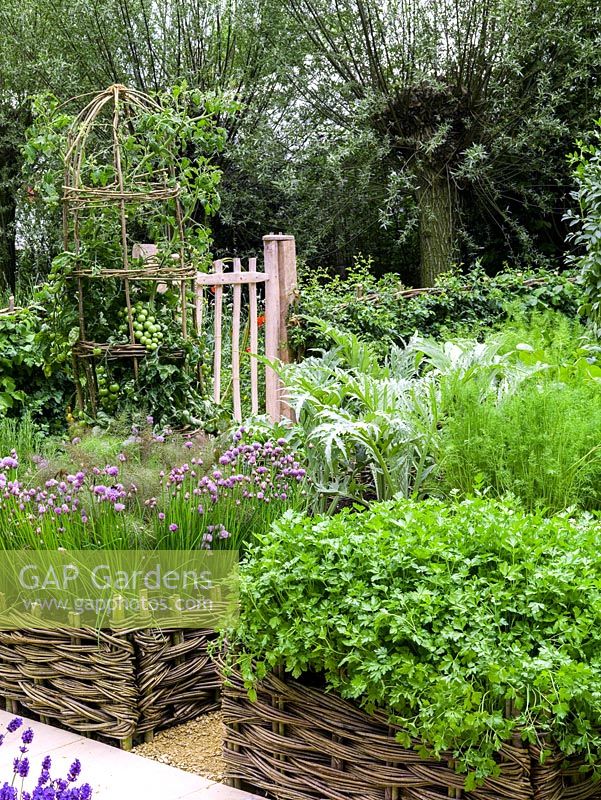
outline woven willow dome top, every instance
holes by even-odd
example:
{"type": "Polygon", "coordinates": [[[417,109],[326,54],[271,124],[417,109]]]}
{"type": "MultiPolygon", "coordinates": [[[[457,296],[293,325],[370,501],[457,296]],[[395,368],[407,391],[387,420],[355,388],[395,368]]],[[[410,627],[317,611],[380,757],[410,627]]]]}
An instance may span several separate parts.
{"type": "Polygon", "coordinates": [[[140,133],[136,128],[136,123],[149,114],[160,111],[160,107],[150,96],[116,83],[94,97],[77,116],[69,131],[65,165],[64,201],[78,205],[83,205],[127,201],[159,201],[178,197],[178,186],[169,186],[169,181],[174,177],[165,171],[145,172],[144,167],[152,166],[150,162],[135,165],[133,170],[128,169],[127,148],[140,139],[140,133]],[[105,185],[92,185],[93,170],[100,171],[104,165],[110,177],[105,185]]]}
{"type": "Polygon", "coordinates": [[[64,246],[79,255],[73,274],[84,277],[124,277],[133,279],[166,280],[193,278],[194,270],[186,256],[181,191],[177,181],[177,138],[161,117],[164,109],[155,99],[134,89],[116,83],[94,96],[73,121],[68,131],[63,192],[64,212],[64,246]],[[155,242],[154,255],[135,257],[136,244],[155,242]]]}

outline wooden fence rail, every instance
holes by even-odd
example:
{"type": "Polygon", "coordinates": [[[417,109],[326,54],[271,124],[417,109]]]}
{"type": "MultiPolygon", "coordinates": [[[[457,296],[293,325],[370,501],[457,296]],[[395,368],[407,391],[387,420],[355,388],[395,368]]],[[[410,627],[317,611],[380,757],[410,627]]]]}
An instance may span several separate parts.
{"type": "MultiPolygon", "coordinates": [[[[222,375],[224,371],[224,288],[232,288],[231,320],[231,354],[230,361],[232,396],[234,419],[242,421],[241,329],[244,287],[248,287],[248,313],[251,414],[258,414],[260,410],[259,370],[257,356],[262,355],[269,361],[280,360],[285,362],[289,360],[287,329],[288,311],[296,296],[297,288],[295,237],[282,234],[270,234],[264,237],[264,272],[257,271],[257,258],[248,259],[246,270],[240,257],[232,259],[233,271],[225,272],[225,260],[214,261],[212,273],[197,273],[196,280],[195,301],[197,334],[202,337],[204,330],[205,291],[209,288],[214,293],[213,318],[213,398],[218,405],[222,400],[222,375]],[[259,353],[258,284],[264,284],[264,353],[259,353]]],[[[265,411],[272,421],[277,421],[284,416],[290,417],[290,409],[282,398],[281,386],[277,373],[267,364],[265,370],[265,411]]]]}

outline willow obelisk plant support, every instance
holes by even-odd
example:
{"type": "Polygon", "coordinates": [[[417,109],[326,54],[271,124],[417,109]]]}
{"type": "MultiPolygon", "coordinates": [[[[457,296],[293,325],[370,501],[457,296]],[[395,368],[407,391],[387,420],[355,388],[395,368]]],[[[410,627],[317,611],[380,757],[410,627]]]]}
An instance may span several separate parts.
{"type": "MultiPolygon", "coordinates": [[[[79,337],[73,349],[73,363],[80,409],[86,405],[81,381],[82,365],[92,413],[97,409],[95,359],[132,359],[134,376],[138,377],[139,359],[146,355],[146,347],[136,341],[132,308],[132,283],[141,281],[155,283],[153,293],[177,283],[179,287],[178,320],[183,341],[188,337],[188,313],[187,290],[208,250],[209,235],[206,229],[190,243],[186,242],[186,226],[199,202],[210,213],[217,205],[215,188],[219,172],[209,165],[205,152],[219,147],[220,130],[207,125],[207,115],[194,119],[177,108],[117,83],[95,96],[73,121],[68,131],[64,161],[63,212],[64,251],[70,255],[70,273],[77,285],[79,337]],[[128,343],[90,341],[86,331],[85,284],[88,279],[122,279],[128,335],[128,343]],[[195,163],[183,154],[200,149],[195,163]],[[155,241],[151,246],[140,246],[140,238],[155,241]],[[205,124],[194,126],[199,119],[205,124]]],[[[172,92],[176,104],[182,89],[172,92]]]]}

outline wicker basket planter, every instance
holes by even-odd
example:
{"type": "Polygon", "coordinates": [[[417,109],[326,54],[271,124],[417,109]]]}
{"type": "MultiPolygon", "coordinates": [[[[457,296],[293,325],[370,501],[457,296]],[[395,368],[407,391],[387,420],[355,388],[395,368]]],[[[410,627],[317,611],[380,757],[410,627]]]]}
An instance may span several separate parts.
{"type": "Polygon", "coordinates": [[[286,678],[268,676],[257,689],[257,702],[250,701],[240,675],[228,675],[224,686],[223,707],[227,729],[225,754],[230,781],[244,788],[266,791],[269,795],[288,800],[434,800],[440,798],[469,798],[473,800],[588,800],[601,797],[601,784],[578,772],[578,764],[566,766],[561,758],[550,758],[541,766],[537,748],[529,747],[519,740],[503,747],[499,755],[500,774],[472,792],[463,792],[463,777],[455,772],[450,754],[446,760],[422,758],[415,750],[406,749],[394,738],[396,729],[390,726],[383,714],[370,715],[336,696],[286,678]]]}
{"type": "Polygon", "coordinates": [[[219,707],[220,679],[207,651],[208,643],[214,636],[213,632],[201,630],[143,630],[131,632],[115,632],[65,628],[60,630],[31,629],[19,631],[0,631],[0,694],[8,710],[16,712],[21,708],[45,721],[58,721],[67,728],[116,740],[127,748],[135,738],[143,735],[148,740],[157,729],[182,722],[219,707]]]}

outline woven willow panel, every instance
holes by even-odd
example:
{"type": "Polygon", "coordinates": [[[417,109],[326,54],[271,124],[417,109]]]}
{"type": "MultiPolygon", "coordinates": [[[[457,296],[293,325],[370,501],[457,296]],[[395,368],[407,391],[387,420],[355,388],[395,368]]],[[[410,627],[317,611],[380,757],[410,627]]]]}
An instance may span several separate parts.
{"type": "Polygon", "coordinates": [[[219,707],[219,676],[206,650],[214,632],[189,630],[149,630],[119,633],[86,629],[0,631],[0,695],[11,709],[18,706],[48,722],[58,722],[66,728],[122,741],[188,720],[219,707]]]}
{"type": "Polygon", "coordinates": [[[270,675],[257,688],[257,702],[251,702],[239,674],[227,674],[224,684],[223,707],[226,725],[226,762],[231,782],[251,790],[262,790],[282,800],[439,800],[450,798],[470,800],[589,800],[601,798],[601,784],[578,772],[578,763],[567,765],[559,758],[549,758],[541,765],[538,748],[517,742],[505,745],[498,757],[500,773],[473,792],[463,792],[463,777],[455,772],[450,754],[444,759],[424,758],[414,749],[405,749],[395,738],[395,729],[388,724],[384,715],[370,715],[338,697],[289,679],[270,675]]]}

